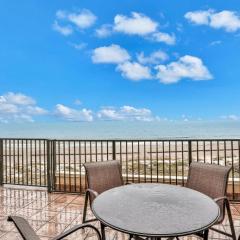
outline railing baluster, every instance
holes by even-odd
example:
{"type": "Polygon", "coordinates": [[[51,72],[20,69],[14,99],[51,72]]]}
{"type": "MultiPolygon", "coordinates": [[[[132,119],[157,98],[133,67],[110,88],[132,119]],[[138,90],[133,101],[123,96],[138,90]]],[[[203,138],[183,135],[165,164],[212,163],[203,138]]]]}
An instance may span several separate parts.
{"type": "Polygon", "coordinates": [[[51,141],[49,140],[47,140],[47,182],[48,192],[51,192],[52,190],[52,182],[51,177],[52,179],[51,172],[51,141]]]}
{"type": "Polygon", "coordinates": [[[3,177],[4,176],[3,173],[4,169],[2,168],[4,167],[3,162],[4,161],[3,154],[3,139],[0,139],[0,186],[3,185],[3,180],[4,182],[3,177]]]}
{"type": "Polygon", "coordinates": [[[190,139],[188,142],[188,150],[189,162],[189,166],[192,162],[192,142],[190,139]]]}
{"type": "Polygon", "coordinates": [[[161,182],[173,184],[184,184],[188,167],[191,162],[196,161],[222,165],[231,165],[233,168],[230,178],[231,191],[233,200],[239,200],[240,190],[239,179],[240,181],[240,139],[166,139],[160,139],[156,140],[152,139],[121,140],[67,140],[29,139],[14,138],[4,139],[0,139],[0,186],[4,183],[22,185],[26,185],[47,187],[48,191],[71,192],[75,193],[77,192],[84,193],[86,185],[82,180],[82,175],[81,168],[83,162],[91,162],[112,160],[116,159],[120,160],[125,180],[135,182],[161,182]]]}

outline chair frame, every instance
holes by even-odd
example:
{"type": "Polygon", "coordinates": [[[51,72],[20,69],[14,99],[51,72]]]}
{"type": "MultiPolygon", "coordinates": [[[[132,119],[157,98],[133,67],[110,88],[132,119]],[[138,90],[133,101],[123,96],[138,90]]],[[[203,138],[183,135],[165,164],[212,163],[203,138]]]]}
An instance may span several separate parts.
{"type": "Polygon", "coordinates": [[[209,228],[212,230],[219,233],[229,237],[233,239],[233,240],[237,240],[237,239],[234,227],[233,220],[231,212],[229,198],[228,200],[227,196],[222,196],[224,197],[220,197],[213,200],[216,202],[216,203],[223,200],[224,202],[224,208],[226,208],[227,213],[228,217],[229,225],[230,223],[231,234],[224,231],[222,231],[213,227],[209,228]]]}
{"type": "MultiPolygon", "coordinates": [[[[88,188],[86,190],[84,204],[83,214],[82,223],[87,223],[95,221],[97,221],[97,219],[96,218],[92,219],[88,219],[88,221],[86,218],[88,205],[90,205],[91,208],[91,201],[90,197],[91,193],[94,197],[96,197],[100,194],[99,193],[92,189],[88,188]]],[[[122,176],[121,169],[120,165],[121,166],[119,161],[115,160],[111,160],[111,162],[115,161],[119,163],[119,170],[120,172],[122,185],[124,185],[124,182],[122,176]]],[[[84,163],[83,165],[85,169],[87,181],[87,185],[88,183],[88,172],[84,163]]],[[[108,162],[110,162],[109,160],[108,162]]]]}
{"type": "MultiPolygon", "coordinates": [[[[233,220],[231,212],[229,198],[228,200],[227,193],[227,186],[228,182],[229,174],[232,168],[230,168],[227,176],[225,184],[226,184],[224,197],[223,195],[217,198],[213,199],[218,205],[219,200],[220,201],[223,201],[223,210],[222,208],[223,214],[223,219],[224,221],[225,213],[225,208],[227,213],[230,226],[231,232],[232,233],[230,233],[223,231],[220,230],[213,227],[212,227],[209,229],[219,233],[231,238],[234,240],[237,240],[237,239],[234,227],[233,220]]],[[[204,239],[208,239],[208,232],[204,231],[203,233],[196,234],[204,239]]],[[[221,222],[214,224],[217,225],[221,223],[221,222]]],[[[190,170],[188,176],[189,179],[190,174],[190,170]]],[[[191,164],[190,167],[191,169],[191,164]]],[[[213,163],[212,165],[214,165],[213,163]]]]}
{"type": "MultiPolygon", "coordinates": [[[[92,201],[91,203],[91,194],[95,197],[96,197],[100,194],[99,193],[92,189],[88,188],[86,190],[84,204],[83,215],[82,222],[83,224],[95,221],[97,221],[99,220],[95,218],[86,220],[87,212],[88,204],[91,208],[92,201]]],[[[105,240],[105,230],[106,226],[102,223],[100,221],[100,227],[101,231],[102,239],[105,240]]],[[[124,185],[124,183],[122,175],[121,166],[120,161],[116,160],[111,160],[112,163],[113,161],[119,163],[119,168],[121,180],[122,185],[124,185]]],[[[85,164],[83,164],[86,173],[87,183],[88,185],[88,172],[86,168],[85,164]]],[[[109,160],[108,162],[110,162],[109,160]]],[[[100,161],[99,163],[101,163],[100,161]]]]}
{"type": "Polygon", "coordinates": [[[87,212],[88,204],[91,205],[90,198],[90,194],[92,193],[96,198],[99,194],[97,192],[91,189],[87,189],[85,194],[84,207],[83,212],[83,216],[82,223],[87,223],[95,221],[97,221],[97,219],[95,218],[87,220],[86,218],[87,212]]]}
{"type": "MultiPolygon", "coordinates": [[[[27,220],[22,217],[16,216],[9,216],[7,220],[13,222],[16,227],[24,240],[40,240],[40,239],[36,234],[32,227],[30,225],[27,220]]],[[[102,240],[101,234],[100,233],[98,229],[94,226],[86,223],[87,224],[83,224],[77,225],[62,233],[52,239],[53,240],[60,240],[81,229],[90,228],[96,232],[98,239],[98,240],[102,240]]]]}

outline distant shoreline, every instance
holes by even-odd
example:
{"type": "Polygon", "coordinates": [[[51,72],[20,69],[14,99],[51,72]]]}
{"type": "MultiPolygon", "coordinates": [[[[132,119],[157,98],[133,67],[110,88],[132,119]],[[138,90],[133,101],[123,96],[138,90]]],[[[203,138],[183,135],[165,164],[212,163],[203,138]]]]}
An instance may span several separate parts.
{"type": "Polygon", "coordinates": [[[226,139],[236,139],[240,138],[240,121],[218,121],[214,122],[212,121],[176,122],[164,121],[144,122],[132,121],[128,122],[112,121],[104,121],[100,122],[55,122],[57,123],[49,122],[21,123],[14,123],[0,124],[0,138],[32,138],[55,139],[76,139],[89,140],[93,139],[97,140],[106,139],[112,140],[129,139],[140,140],[153,139],[157,140],[162,139],[226,139]]]}

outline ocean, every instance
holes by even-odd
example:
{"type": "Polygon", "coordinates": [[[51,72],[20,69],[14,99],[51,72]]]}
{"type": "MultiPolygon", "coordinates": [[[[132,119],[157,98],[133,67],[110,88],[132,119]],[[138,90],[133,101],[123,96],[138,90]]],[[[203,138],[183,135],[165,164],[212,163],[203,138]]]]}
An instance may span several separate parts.
{"type": "Polygon", "coordinates": [[[155,121],[151,122],[129,121],[96,121],[92,122],[44,122],[22,123],[0,123],[0,138],[40,138],[63,139],[140,139],[153,139],[176,138],[240,138],[240,121],[186,121],[188,122],[180,121],[155,121]]]}

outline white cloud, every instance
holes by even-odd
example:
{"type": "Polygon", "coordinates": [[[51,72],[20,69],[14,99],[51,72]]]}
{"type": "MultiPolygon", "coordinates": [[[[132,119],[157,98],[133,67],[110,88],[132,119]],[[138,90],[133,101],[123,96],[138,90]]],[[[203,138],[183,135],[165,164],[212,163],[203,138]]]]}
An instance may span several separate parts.
{"type": "Polygon", "coordinates": [[[68,16],[69,21],[70,21],[75,24],[75,25],[81,29],[83,29],[91,27],[95,22],[97,18],[90,10],[84,9],[78,13],[70,13],[68,16]]]}
{"type": "Polygon", "coordinates": [[[210,44],[210,46],[220,45],[222,42],[223,41],[217,40],[216,41],[212,41],[210,44]]]}
{"type": "Polygon", "coordinates": [[[211,10],[201,11],[196,11],[188,12],[185,14],[185,18],[191,22],[200,25],[207,25],[213,28],[218,29],[222,28],[228,32],[234,32],[240,29],[240,18],[239,14],[233,11],[224,10],[220,12],[216,12],[215,10],[211,10]]]}
{"type": "Polygon", "coordinates": [[[81,105],[82,103],[82,101],[78,99],[77,98],[74,102],[75,105],[81,105]]]}
{"type": "Polygon", "coordinates": [[[234,115],[235,114],[231,114],[229,115],[220,117],[223,119],[235,121],[239,121],[240,120],[240,116],[234,115]]]}
{"type": "Polygon", "coordinates": [[[128,61],[118,65],[116,69],[121,72],[122,76],[128,79],[132,80],[137,81],[145,79],[150,79],[152,78],[151,73],[150,67],[144,66],[136,62],[130,62],[128,61]]]}
{"type": "Polygon", "coordinates": [[[160,50],[153,52],[148,56],[145,56],[143,52],[142,52],[138,54],[137,55],[137,59],[139,63],[144,64],[159,64],[161,62],[165,61],[169,58],[167,54],[164,52],[160,50]]]}
{"type": "Polygon", "coordinates": [[[97,115],[99,119],[106,120],[131,120],[146,121],[150,121],[154,120],[151,110],[144,108],[137,108],[130,106],[123,106],[119,108],[109,107],[102,108],[98,113],[97,115]]]}
{"type": "Polygon", "coordinates": [[[35,104],[35,100],[32,98],[21,93],[17,93],[9,92],[8,93],[2,96],[0,96],[0,103],[2,103],[6,102],[11,104],[20,105],[33,105],[35,104]]]}
{"type": "Polygon", "coordinates": [[[2,122],[17,121],[33,121],[33,117],[37,115],[43,115],[48,114],[46,110],[37,106],[35,100],[32,98],[21,93],[16,93],[10,92],[0,96],[0,121],[2,122]]]}
{"type": "Polygon", "coordinates": [[[187,12],[184,16],[185,18],[193,23],[200,25],[208,25],[209,23],[209,17],[211,16],[212,10],[210,10],[204,11],[201,10],[197,11],[187,12]]]}
{"type": "Polygon", "coordinates": [[[112,33],[112,25],[108,24],[105,24],[103,25],[99,28],[95,30],[96,34],[99,38],[104,38],[110,36],[112,33]]]}
{"type": "Polygon", "coordinates": [[[123,15],[119,15],[121,14],[116,15],[114,19],[114,25],[113,27],[115,31],[120,32],[127,34],[133,35],[134,34],[143,36],[147,35],[156,31],[159,24],[143,14],[135,12],[132,12],[131,16],[130,17],[123,15]]]}
{"type": "Polygon", "coordinates": [[[234,32],[240,29],[240,17],[237,13],[230,11],[226,11],[226,10],[218,13],[212,14],[211,17],[210,26],[214,28],[223,28],[227,31],[230,32],[234,32]]]}
{"type": "Polygon", "coordinates": [[[72,34],[73,32],[73,30],[71,26],[69,25],[63,26],[59,25],[59,24],[56,20],[53,25],[53,29],[61,34],[65,36],[68,36],[72,34]]]}
{"type": "Polygon", "coordinates": [[[163,42],[169,45],[171,45],[175,44],[176,40],[174,34],[170,35],[170,34],[159,31],[158,32],[158,28],[159,24],[158,23],[142,13],[132,12],[130,18],[129,16],[121,15],[119,14],[115,16],[114,21],[113,30],[117,32],[119,32],[130,35],[137,35],[142,36],[153,41],[159,42],[163,42]]]}
{"type": "MultiPolygon", "coordinates": [[[[78,28],[81,29],[85,29],[90,27],[94,24],[97,19],[97,18],[91,11],[87,9],[85,9],[75,12],[70,12],[62,10],[58,10],[56,13],[56,18],[60,21],[64,21],[70,23],[74,25],[78,28]]],[[[70,35],[73,31],[72,26],[70,25],[63,27],[59,25],[57,21],[55,21],[54,25],[54,29],[65,35],[70,35]]]]}
{"type": "Polygon", "coordinates": [[[112,63],[116,64],[124,62],[129,60],[130,58],[130,56],[126,50],[118,45],[112,44],[113,45],[100,47],[93,50],[92,59],[93,62],[96,63],[112,63]]]}
{"type": "Polygon", "coordinates": [[[171,35],[167,33],[161,32],[155,32],[157,33],[153,33],[150,37],[150,39],[152,39],[154,41],[159,42],[163,42],[169,45],[174,45],[176,42],[175,34],[174,36],[173,34],[171,35]]]}
{"type": "Polygon", "coordinates": [[[71,46],[78,50],[82,50],[87,47],[87,43],[69,43],[71,46]]]}
{"type": "Polygon", "coordinates": [[[93,121],[93,118],[92,111],[84,108],[80,110],[71,108],[66,106],[62,104],[58,104],[56,105],[55,114],[56,116],[65,120],[70,121],[89,121],[87,122],[93,121]]]}
{"type": "Polygon", "coordinates": [[[211,74],[200,58],[188,55],[185,55],[175,62],[172,62],[166,65],[160,65],[156,66],[156,70],[158,71],[157,76],[157,77],[160,81],[160,82],[168,84],[177,82],[184,78],[188,78],[194,80],[208,80],[212,79],[212,75],[211,74]]]}

